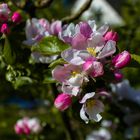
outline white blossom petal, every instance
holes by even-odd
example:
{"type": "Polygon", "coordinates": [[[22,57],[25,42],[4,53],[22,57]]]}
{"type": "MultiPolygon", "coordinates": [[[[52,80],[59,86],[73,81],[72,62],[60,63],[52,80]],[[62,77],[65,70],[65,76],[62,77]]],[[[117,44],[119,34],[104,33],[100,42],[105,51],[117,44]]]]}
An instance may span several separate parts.
{"type": "Polygon", "coordinates": [[[86,122],[84,123],[88,123],[89,121],[89,120],[85,114],[86,113],[84,109],[84,105],[83,105],[80,111],[80,115],[81,119],[82,119],[86,122]]]}
{"type": "Polygon", "coordinates": [[[100,27],[97,31],[98,32],[103,35],[108,31],[109,27],[109,25],[108,24],[104,24],[104,25],[100,27]]]}
{"type": "Polygon", "coordinates": [[[116,42],[111,40],[109,41],[108,41],[104,47],[98,55],[97,58],[102,59],[100,58],[104,58],[110,56],[116,52],[116,42]]]}
{"type": "Polygon", "coordinates": [[[62,87],[62,91],[65,93],[71,94],[72,95],[77,96],[80,90],[80,87],[79,86],[75,86],[67,85],[63,84],[62,87]]]}
{"type": "Polygon", "coordinates": [[[85,61],[79,56],[79,52],[81,52],[74,49],[68,49],[66,50],[61,53],[61,57],[66,61],[72,64],[76,65],[80,65],[84,63],[85,61]]]}
{"type": "Polygon", "coordinates": [[[85,94],[85,95],[80,102],[81,103],[85,103],[87,99],[88,99],[92,98],[95,94],[95,92],[93,92],[89,93],[85,94]]]}
{"type": "Polygon", "coordinates": [[[67,80],[70,85],[75,86],[81,86],[83,82],[83,75],[81,74],[75,74],[77,75],[73,76],[67,80]]]}

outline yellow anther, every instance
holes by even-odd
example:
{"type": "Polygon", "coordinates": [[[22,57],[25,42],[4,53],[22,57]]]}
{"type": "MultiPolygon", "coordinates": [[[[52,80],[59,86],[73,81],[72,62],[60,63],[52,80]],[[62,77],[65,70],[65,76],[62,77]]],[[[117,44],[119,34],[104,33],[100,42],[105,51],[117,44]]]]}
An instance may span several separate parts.
{"type": "Polygon", "coordinates": [[[96,52],[94,48],[92,48],[88,47],[87,49],[88,53],[89,53],[93,56],[96,56],[96,52]]]}
{"type": "Polygon", "coordinates": [[[75,77],[78,73],[79,72],[73,71],[72,73],[72,77],[75,77]]]}
{"type": "Polygon", "coordinates": [[[92,99],[91,101],[91,99],[87,101],[86,104],[87,108],[92,108],[96,103],[96,101],[92,99]]]}

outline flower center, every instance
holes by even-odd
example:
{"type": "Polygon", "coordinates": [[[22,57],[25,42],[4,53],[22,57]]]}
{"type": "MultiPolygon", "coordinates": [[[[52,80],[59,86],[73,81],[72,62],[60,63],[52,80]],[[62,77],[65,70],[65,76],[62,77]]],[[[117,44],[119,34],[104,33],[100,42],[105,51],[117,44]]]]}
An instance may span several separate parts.
{"type": "Polygon", "coordinates": [[[92,108],[96,103],[96,101],[92,99],[89,99],[86,103],[86,107],[88,108],[92,108]]]}
{"type": "Polygon", "coordinates": [[[93,56],[96,56],[96,52],[94,48],[88,47],[87,49],[88,53],[89,53],[93,56]]]}
{"type": "Polygon", "coordinates": [[[76,71],[73,71],[71,76],[74,77],[78,74],[80,74],[76,71]]]}

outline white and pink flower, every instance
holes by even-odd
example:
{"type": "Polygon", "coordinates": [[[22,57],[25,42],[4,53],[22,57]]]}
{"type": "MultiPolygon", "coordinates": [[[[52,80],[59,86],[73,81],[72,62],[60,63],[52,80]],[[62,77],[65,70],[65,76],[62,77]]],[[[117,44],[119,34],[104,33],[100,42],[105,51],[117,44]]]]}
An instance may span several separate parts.
{"type": "Polygon", "coordinates": [[[11,13],[10,9],[9,9],[7,4],[6,3],[2,3],[1,5],[0,3],[0,22],[3,21],[7,21],[9,17],[10,11],[11,13]]]}
{"type": "Polygon", "coordinates": [[[81,101],[79,102],[82,104],[83,104],[81,109],[80,111],[80,115],[81,119],[82,119],[86,122],[84,123],[88,123],[90,121],[88,120],[93,120],[97,122],[99,122],[102,118],[102,117],[99,113],[103,112],[104,108],[104,107],[103,103],[94,97],[95,96],[95,92],[93,92],[85,94],[81,101]]]}
{"type": "Polygon", "coordinates": [[[17,121],[17,122],[14,127],[16,134],[20,134],[18,135],[23,134],[24,134],[28,135],[32,133],[36,133],[34,134],[39,133],[42,129],[42,127],[40,123],[39,119],[35,118],[31,118],[31,119],[27,117],[25,117],[21,119],[17,121]]]}

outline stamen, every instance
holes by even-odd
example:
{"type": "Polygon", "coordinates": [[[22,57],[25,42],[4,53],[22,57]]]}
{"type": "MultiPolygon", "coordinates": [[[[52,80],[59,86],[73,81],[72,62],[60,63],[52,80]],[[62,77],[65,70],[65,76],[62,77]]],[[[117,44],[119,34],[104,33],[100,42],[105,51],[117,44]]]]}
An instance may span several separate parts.
{"type": "Polygon", "coordinates": [[[87,108],[91,108],[96,104],[95,100],[91,99],[93,100],[88,100],[86,103],[87,108]]]}
{"type": "Polygon", "coordinates": [[[73,71],[72,73],[72,77],[75,77],[78,73],[79,72],[73,71]]]}
{"type": "Polygon", "coordinates": [[[96,56],[96,52],[94,48],[88,47],[87,49],[88,53],[89,53],[93,56],[96,56]]]}

